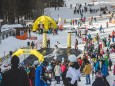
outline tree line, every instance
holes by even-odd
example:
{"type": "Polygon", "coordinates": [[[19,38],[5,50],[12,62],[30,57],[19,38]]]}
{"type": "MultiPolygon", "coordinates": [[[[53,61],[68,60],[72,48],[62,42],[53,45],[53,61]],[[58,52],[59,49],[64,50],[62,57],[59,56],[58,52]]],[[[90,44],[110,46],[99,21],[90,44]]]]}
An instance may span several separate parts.
{"type": "Polygon", "coordinates": [[[56,6],[60,6],[63,2],[63,0],[0,0],[0,19],[3,19],[5,23],[6,22],[10,24],[14,24],[16,21],[16,19],[18,23],[20,23],[20,19],[22,18],[27,19],[31,20],[30,19],[34,20],[38,17],[42,15],[43,15],[44,11],[44,8],[49,7],[56,6]]]}

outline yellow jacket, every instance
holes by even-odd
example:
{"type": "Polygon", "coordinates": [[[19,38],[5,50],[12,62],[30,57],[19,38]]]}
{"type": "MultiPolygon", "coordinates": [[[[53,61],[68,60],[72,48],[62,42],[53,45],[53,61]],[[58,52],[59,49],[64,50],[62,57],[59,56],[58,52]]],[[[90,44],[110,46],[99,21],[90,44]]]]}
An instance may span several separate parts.
{"type": "Polygon", "coordinates": [[[85,75],[90,74],[92,70],[92,68],[91,64],[86,64],[84,70],[83,71],[85,75]]]}

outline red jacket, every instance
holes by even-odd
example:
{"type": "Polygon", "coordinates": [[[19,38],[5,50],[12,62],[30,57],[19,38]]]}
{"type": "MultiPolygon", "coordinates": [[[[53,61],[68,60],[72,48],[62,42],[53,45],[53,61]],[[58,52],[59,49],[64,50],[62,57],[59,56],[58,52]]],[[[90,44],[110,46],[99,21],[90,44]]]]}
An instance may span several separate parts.
{"type": "Polygon", "coordinates": [[[62,73],[66,71],[67,67],[66,69],[66,65],[61,65],[61,69],[62,73]]]}
{"type": "Polygon", "coordinates": [[[112,37],[115,33],[114,30],[112,33],[112,37]]]}
{"type": "Polygon", "coordinates": [[[78,59],[78,61],[80,65],[81,67],[82,65],[82,60],[80,59],[78,59]]]}

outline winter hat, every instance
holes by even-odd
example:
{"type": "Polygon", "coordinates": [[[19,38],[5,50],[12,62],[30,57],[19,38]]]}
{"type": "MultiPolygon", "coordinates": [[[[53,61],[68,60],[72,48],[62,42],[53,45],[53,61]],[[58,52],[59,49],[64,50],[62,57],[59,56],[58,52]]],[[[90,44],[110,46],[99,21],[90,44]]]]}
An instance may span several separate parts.
{"type": "Polygon", "coordinates": [[[76,62],[77,60],[76,56],[73,54],[72,54],[68,56],[68,60],[71,62],[76,62]]]}
{"type": "Polygon", "coordinates": [[[18,66],[18,65],[20,61],[18,56],[14,55],[11,60],[12,67],[13,66],[18,66]]]}
{"type": "Polygon", "coordinates": [[[100,70],[96,73],[96,77],[103,77],[102,72],[100,70]]]}

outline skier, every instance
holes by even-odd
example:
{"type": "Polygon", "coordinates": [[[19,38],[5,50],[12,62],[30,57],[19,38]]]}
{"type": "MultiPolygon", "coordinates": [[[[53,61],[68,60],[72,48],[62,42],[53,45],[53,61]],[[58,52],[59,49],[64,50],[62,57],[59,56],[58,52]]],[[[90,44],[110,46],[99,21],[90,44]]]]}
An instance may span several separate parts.
{"type": "Polygon", "coordinates": [[[115,33],[113,29],[112,36],[112,42],[114,42],[114,35],[115,33]]]}
{"type": "Polygon", "coordinates": [[[33,50],[35,45],[33,41],[32,40],[31,45],[31,46],[33,50]]]}
{"type": "Polygon", "coordinates": [[[47,42],[47,48],[51,47],[50,46],[50,39],[48,39],[47,42]]]}
{"type": "Polygon", "coordinates": [[[75,45],[75,49],[78,49],[78,40],[76,38],[75,45]]]}

